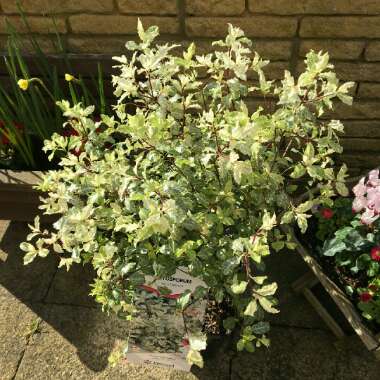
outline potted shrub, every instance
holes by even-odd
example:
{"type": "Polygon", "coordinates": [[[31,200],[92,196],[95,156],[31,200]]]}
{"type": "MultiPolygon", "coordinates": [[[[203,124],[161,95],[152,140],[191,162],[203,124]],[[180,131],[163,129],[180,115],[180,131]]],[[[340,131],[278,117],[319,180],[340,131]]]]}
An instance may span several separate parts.
{"type": "MultiPolygon", "coordinates": [[[[88,262],[97,273],[91,293],[106,311],[111,311],[128,320],[139,317],[136,294],[149,276],[160,279],[172,276],[178,268],[205,283],[191,292],[185,292],[177,300],[178,311],[183,314],[190,304],[206,296],[228,305],[231,314],[222,321],[226,331],[240,330],[237,349],[252,352],[257,347],[268,345],[266,313],[277,313],[275,294],[277,285],[267,280],[264,260],[272,249],[294,248],[292,237],[278,228],[295,220],[304,232],[312,205],[328,202],[336,193],[345,194],[346,166],[335,171],[333,157],[341,151],[337,135],[343,128],[339,121],[320,121],[319,117],[331,109],[335,98],[350,104],[352,98],[347,94],[352,83],[339,84],[327,54],[311,52],[307,55],[305,71],[296,81],[288,71],[280,83],[267,81],[263,69],[269,63],[251,50],[251,41],[245,37],[243,31],[230,25],[226,40],[215,42],[216,52],[201,56],[195,55],[195,45],[191,44],[181,57],[170,53],[176,45],[153,45],[158,33],[158,27],[145,28],[138,22],[139,42],[127,42],[128,56],[116,57],[119,73],[113,77],[117,101],[113,115],[101,115],[101,120],[95,123],[92,117],[94,108],[62,101],[57,103],[77,136],[68,137],[56,134],[43,146],[50,159],[59,154],[61,170],[46,173],[37,188],[46,193],[42,207],[45,214],[59,216],[51,232],[40,228],[38,218],[22,248],[25,252],[25,264],[50,253],[58,255],[60,268],[88,262]],[[249,96],[256,93],[278,98],[276,109],[270,113],[261,108],[248,110],[249,96]],[[314,187],[318,184],[318,192],[311,192],[307,200],[296,206],[294,194],[314,187]],[[126,113],[126,105],[133,101],[137,110],[132,114],[126,113]]],[[[201,327],[185,326],[190,347],[187,356],[188,362],[203,366],[201,352],[206,346],[206,335],[201,327]]]]}
{"type": "Polygon", "coordinates": [[[368,349],[379,355],[380,341],[380,236],[380,187],[379,170],[375,169],[356,183],[352,190],[352,197],[342,198],[337,198],[327,207],[316,208],[313,220],[305,238],[299,235],[300,244],[297,248],[314,273],[331,296],[368,349]]]}

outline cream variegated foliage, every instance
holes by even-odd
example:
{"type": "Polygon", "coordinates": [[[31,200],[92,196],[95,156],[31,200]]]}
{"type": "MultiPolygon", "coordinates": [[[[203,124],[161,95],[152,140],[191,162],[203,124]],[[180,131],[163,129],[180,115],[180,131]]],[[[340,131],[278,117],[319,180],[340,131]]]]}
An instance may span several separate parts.
{"type": "MultiPolygon", "coordinates": [[[[48,172],[38,188],[47,194],[42,206],[46,214],[60,215],[51,233],[41,230],[37,222],[28,241],[20,246],[26,253],[26,263],[49,252],[60,257],[60,266],[70,267],[74,263],[91,263],[97,272],[91,293],[106,311],[112,310],[124,319],[133,315],[134,290],[144,282],[145,275],[170,276],[179,267],[186,267],[191,275],[201,278],[207,285],[207,289],[200,288],[192,295],[185,294],[177,303],[182,311],[195,298],[208,294],[219,302],[227,301],[235,312],[223,322],[227,332],[238,327],[242,333],[237,348],[252,351],[257,347],[268,344],[268,323],[264,322],[265,313],[277,313],[275,294],[278,285],[268,282],[264,273],[264,259],[272,249],[295,248],[291,238],[280,232],[279,225],[296,221],[305,232],[311,208],[317,204],[328,204],[336,192],[344,192],[345,167],[335,172],[333,155],[342,151],[336,134],[344,129],[339,121],[319,118],[332,108],[334,99],[352,103],[348,91],[352,83],[339,84],[327,54],[311,52],[307,55],[305,72],[296,80],[288,71],[281,82],[267,81],[264,70],[268,63],[251,50],[251,43],[240,29],[230,26],[226,40],[215,42],[216,52],[198,57],[194,43],[180,56],[171,55],[175,45],[153,45],[158,30],[155,26],[145,30],[139,22],[138,31],[141,43],[127,43],[128,56],[117,57],[119,74],[112,77],[118,101],[112,116],[102,115],[101,121],[93,122],[93,108],[82,109],[79,104],[72,107],[67,101],[58,102],[71,128],[78,132],[78,136],[65,137],[55,134],[44,149],[60,159],[61,170],[48,172]],[[272,112],[259,108],[252,113],[248,110],[249,96],[261,94],[278,100],[272,112]],[[293,194],[316,188],[302,204],[297,203],[293,194]],[[133,102],[136,108],[133,113],[127,111],[133,102]]],[[[189,360],[202,365],[200,352],[206,345],[201,331],[187,331],[193,337],[189,360]]]]}

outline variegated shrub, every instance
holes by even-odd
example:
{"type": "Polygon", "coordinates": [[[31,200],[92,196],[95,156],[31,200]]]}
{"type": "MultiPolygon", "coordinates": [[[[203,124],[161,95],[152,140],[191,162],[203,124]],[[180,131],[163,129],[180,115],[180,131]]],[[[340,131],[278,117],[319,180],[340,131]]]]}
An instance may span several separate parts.
{"type": "MultiPolygon", "coordinates": [[[[266,313],[277,313],[275,294],[277,285],[268,281],[264,273],[264,259],[271,251],[294,247],[294,243],[280,231],[279,225],[296,221],[302,231],[306,230],[311,208],[317,204],[328,204],[336,192],[345,194],[346,167],[334,170],[333,155],[342,151],[336,134],[344,129],[339,121],[319,118],[332,108],[335,97],[345,103],[352,103],[348,91],[352,83],[339,84],[327,54],[311,52],[307,55],[305,72],[295,79],[288,71],[279,83],[266,80],[263,69],[269,63],[251,50],[251,43],[240,29],[230,26],[226,40],[215,42],[216,52],[201,56],[195,55],[195,45],[191,44],[181,57],[171,54],[176,45],[153,45],[158,33],[157,26],[145,30],[139,22],[138,31],[141,43],[127,42],[128,56],[117,57],[119,74],[113,77],[117,102],[114,116],[102,115],[101,121],[93,122],[92,107],[71,106],[66,100],[58,103],[75,133],[68,137],[55,134],[43,149],[60,158],[61,170],[48,172],[38,188],[47,194],[42,206],[45,213],[60,215],[51,232],[41,230],[37,220],[22,248],[26,252],[25,263],[50,252],[59,256],[61,266],[69,267],[74,263],[90,263],[98,273],[91,293],[106,311],[113,311],[123,318],[132,319],[134,311],[134,290],[144,282],[145,275],[171,276],[178,267],[185,267],[191,275],[199,277],[207,284],[207,288],[198,288],[194,294],[184,294],[177,302],[182,310],[195,299],[208,294],[218,302],[226,301],[235,312],[223,321],[226,330],[240,329],[241,337],[237,343],[237,350],[254,351],[255,347],[268,346],[266,313]],[[248,97],[261,94],[276,101],[273,112],[258,108],[251,112],[248,97]],[[307,199],[297,204],[294,195],[313,188],[307,199]],[[132,114],[125,110],[133,103],[136,108],[132,114]]],[[[191,349],[188,356],[190,362],[202,365],[201,350],[205,349],[205,336],[203,331],[189,331],[191,349]]]]}

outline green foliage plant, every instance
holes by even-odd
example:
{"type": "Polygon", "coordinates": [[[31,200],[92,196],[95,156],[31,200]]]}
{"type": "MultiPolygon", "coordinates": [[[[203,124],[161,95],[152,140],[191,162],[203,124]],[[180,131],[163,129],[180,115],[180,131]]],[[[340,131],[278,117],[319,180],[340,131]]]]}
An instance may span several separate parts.
{"type": "Polygon", "coordinates": [[[344,279],[349,279],[349,281],[343,281],[347,292],[362,313],[363,318],[380,324],[380,203],[380,188],[379,169],[370,170],[367,178],[363,176],[353,189],[354,199],[339,198],[335,203],[350,202],[352,208],[351,217],[347,218],[347,210],[337,208],[337,214],[341,214],[341,220],[346,220],[345,224],[340,225],[339,228],[331,229],[334,233],[322,244],[321,251],[323,256],[331,258],[344,279]]]}
{"type": "MultiPolygon", "coordinates": [[[[41,206],[45,213],[60,215],[51,232],[40,228],[37,219],[21,249],[25,251],[25,265],[39,256],[44,257],[51,252],[60,258],[59,267],[69,267],[74,263],[90,263],[98,274],[92,286],[92,294],[106,312],[113,311],[123,318],[133,318],[135,290],[144,283],[146,275],[165,277],[172,275],[179,266],[208,285],[178,299],[178,308],[183,311],[193,301],[209,293],[217,302],[228,302],[234,311],[223,323],[227,331],[239,329],[241,335],[236,349],[252,352],[256,347],[268,346],[266,313],[278,313],[275,296],[277,284],[269,281],[265,273],[264,259],[273,249],[294,248],[291,237],[280,232],[279,226],[296,221],[305,232],[311,208],[317,204],[329,203],[336,192],[347,194],[344,183],[346,167],[334,170],[333,154],[342,152],[336,134],[344,128],[339,121],[318,120],[332,107],[335,98],[351,105],[351,97],[347,94],[352,83],[339,84],[327,54],[311,52],[306,57],[306,69],[297,80],[287,70],[281,83],[267,81],[263,69],[269,63],[251,50],[251,42],[240,29],[230,25],[226,40],[214,42],[217,52],[196,56],[194,43],[180,56],[171,55],[176,45],[155,45],[154,40],[158,35],[158,27],[143,28],[139,21],[138,32],[141,42],[127,42],[128,56],[115,57],[119,74],[112,77],[118,101],[112,115],[102,115],[99,123],[90,118],[95,107],[71,106],[68,101],[58,102],[68,123],[79,135],[68,138],[55,134],[45,144],[44,150],[63,156],[59,162],[63,169],[46,174],[38,189],[48,193],[41,206]],[[275,111],[267,114],[261,107],[252,112],[247,108],[251,94],[273,95],[278,99],[275,111]],[[293,200],[298,180],[303,185],[297,190],[304,191],[317,187],[318,191],[309,191],[309,197],[300,204],[293,200]],[[136,104],[136,113],[127,114],[125,105],[132,101],[136,104]],[[82,149],[79,156],[69,153],[75,148],[82,149]],[[252,86],[252,79],[257,79],[259,86],[252,86]]],[[[205,332],[188,330],[190,345],[188,361],[203,366],[201,352],[206,346],[205,332]]]]}
{"type": "MultiPolygon", "coordinates": [[[[7,22],[8,39],[5,54],[3,58],[10,85],[8,89],[5,85],[0,84],[0,166],[20,169],[40,169],[41,162],[36,159],[36,141],[42,146],[44,140],[50,138],[53,133],[62,131],[63,119],[61,111],[56,107],[55,102],[68,96],[72,103],[81,103],[86,106],[94,104],[98,114],[106,112],[106,102],[104,91],[103,72],[100,64],[98,64],[97,80],[93,79],[95,94],[92,94],[83,78],[79,77],[68,81],[68,87],[62,83],[57,67],[43,51],[39,43],[30,29],[29,23],[21,8],[19,9],[23,24],[29,32],[25,38],[19,34],[11,22],[7,22]],[[24,55],[28,43],[31,47],[31,59],[28,61],[24,55]],[[39,78],[34,78],[30,71],[29,62],[38,68],[35,74],[39,78]],[[26,86],[20,86],[20,82],[26,86]]],[[[72,72],[70,58],[63,46],[60,36],[57,32],[52,38],[55,49],[55,53],[68,73],[72,72]]]]}

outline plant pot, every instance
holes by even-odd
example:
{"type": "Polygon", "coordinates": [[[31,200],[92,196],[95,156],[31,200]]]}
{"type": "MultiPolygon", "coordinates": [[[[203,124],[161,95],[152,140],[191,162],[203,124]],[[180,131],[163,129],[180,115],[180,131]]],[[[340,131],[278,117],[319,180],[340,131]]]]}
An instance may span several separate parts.
{"type": "Polygon", "coordinates": [[[43,173],[38,171],[20,171],[6,170],[0,169],[0,219],[6,220],[30,222],[33,221],[36,215],[40,215],[41,221],[46,222],[52,221],[57,218],[53,216],[42,216],[42,211],[37,208],[41,203],[39,199],[40,193],[32,187],[41,181],[43,173]]]}
{"type": "MultiPolygon", "coordinates": [[[[344,292],[324,273],[322,268],[318,262],[314,259],[307,249],[297,238],[291,227],[283,227],[284,231],[290,233],[297,244],[296,250],[298,251],[317,279],[322,285],[326,291],[331,297],[346,319],[349,324],[360,338],[368,350],[375,353],[376,357],[380,360],[380,334],[376,334],[365,325],[362,318],[354,305],[344,292]]],[[[334,323],[337,324],[331,315],[326,315],[327,311],[325,309],[319,310],[320,306],[317,302],[313,302],[313,300],[308,298],[308,299],[317,310],[320,315],[334,332],[334,323]]]]}
{"type": "Polygon", "coordinates": [[[189,344],[186,332],[186,328],[199,325],[203,322],[206,308],[206,300],[202,299],[188,306],[183,314],[178,313],[177,300],[184,291],[189,290],[193,292],[199,286],[205,286],[204,282],[187,274],[185,268],[179,268],[173,276],[159,279],[146,275],[146,284],[142,285],[139,294],[133,303],[138,311],[129,328],[129,334],[128,352],[125,360],[130,363],[143,365],[150,364],[177,369],[188,372],[192,366],[186,362],[186,356],[189,350],[189,344]],[[166,288],[171,294],[160,294],[160,288],[166,288]]]}

